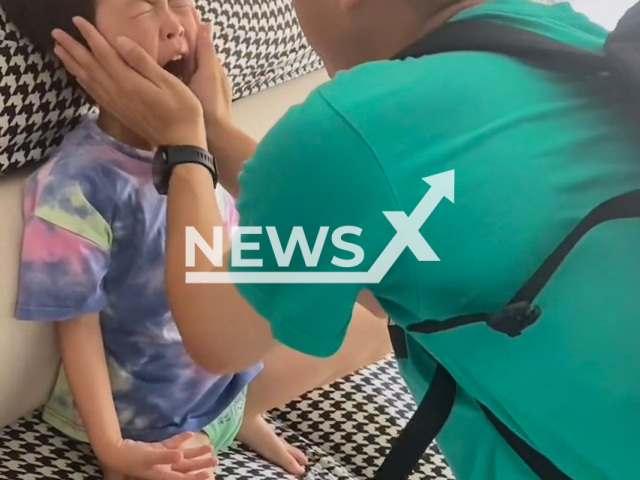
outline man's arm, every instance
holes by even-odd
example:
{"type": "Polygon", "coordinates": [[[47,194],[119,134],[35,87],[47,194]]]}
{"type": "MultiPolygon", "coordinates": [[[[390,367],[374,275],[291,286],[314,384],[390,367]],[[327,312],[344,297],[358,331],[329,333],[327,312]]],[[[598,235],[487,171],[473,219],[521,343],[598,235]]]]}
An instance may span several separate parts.
{"type": "MultiPolygon", "coordinates": [[[[223,228],[224,223],[220,213],[209,173],[201,165],[178,165],[174,170],[170,181],[167,212],[167,239],[166,282],[167,294],[173,315],[187,352],[202,367],[216,374],[236,373],[260,362],[274,344],[269,324],[249,305],[232,284],[186,284],[187,271],[204,272],[227,272],[226,266],[214,267],[205,255],[196,248],[195,266],[191,268],[186,267],[185,257],[186,247],[186,227],[194,227],[210,244],[213,237],[213,227],[223,228]]],[[[225,261],[229,249],[226,232],[224,242],[225,261]]]]}
{"type": "MultiPolygon", "coordinates": [[[[213,373],[237,372],[259,362],[278,342],[309,355],[326,358],[336,353],[343,343],[356,299],[363,286],[358,284],[238,284],[222,283],[186,284],[186,272],[238,272],[239,265],[213,266],[202,252],[195,247],[194,268],[186,268],[186,227],[194,227],[211,246],[214,228],[223,226],[210,176],[200,165],[181,165],[175,168],[169,185],[167,239],[167,293],[172,311],[187,350],[197,363],[213,373]]],[[[251,161],[246,163],[240,176],[242,191],[238,200],[241,227],[262,227],[263,234],[259,236],[262,264],[259,271],[301,271],[306,268],[301,255],[295,254],[286,266],[277,261],[264,227],[274,226],[284,249],[290,241],[291,229],[302,225],[306,234],[316,235],[316,226],[327,226],[331,233],[344,226],[359,226],[363,236],[351,239],[365,248],[364,262],[353,268],[366,272],[393,235],[391,226],[384,221],[383,211],[397,210],[398,206],[375,156],[359,135],[318,95],[313,95],[304,105],[293,109],[273,128],[261,143],[251,161]]],[[[333,254],[345,258],[345,251],[337,251],[330,233],[324,246],[320,269],[340,271],[331,260],[333,254]]],[[[362,300],[367,307],[379,315],[377,303],[362,300]]],[[[225,245],[223,258],[228,261],[229,246],[225,245]]]]}
{"type": "Polygon", "coordinates": [[[227,122],[223,123],[211,123],[207,125],[207,139],[209,151],[218,159],[220,183],[234,198],[238,198],[239,192],[238,176],[242,170],[245,162],[252,157],[255,152],[257,143],[252,138],[230,123],[227,122]]]}

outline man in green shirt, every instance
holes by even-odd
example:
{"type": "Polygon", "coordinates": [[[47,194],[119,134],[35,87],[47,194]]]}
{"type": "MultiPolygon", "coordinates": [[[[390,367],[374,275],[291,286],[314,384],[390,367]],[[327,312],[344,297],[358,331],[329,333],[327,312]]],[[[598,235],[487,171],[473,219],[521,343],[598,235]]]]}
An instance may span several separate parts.
{"type": "MultiPolygon", "coordinates": [[[[168,294],[187,349],[201,365],[220,373],[241,369],[265,355],[276,341],[313,356],[329,357],[340,349],[356,301],[384,310],[394,324],[405,327],[430,319],[444,319],[476,312],[498,312],[580,220],[603,201],[640,187],[638,148],[616,108],[602,105],[567,81],[504,56],[479,52],[458,52],[402,61],[388,59],[441,24],[472,18],[488,20],[534,32],[583,49],[600,51],[608,33],[564,3],[551,6],[520,0],[469,1],[373,0],[296,0],[301,25],[334,78],[285,115],[258,146],[248,163],[240,162],[239,144],[249,151],[247,138],[221,120],[214,130],[203,99],[209,146],[220,162],[220,181],[239,197],[240,225],[255,229],[241,239],[254,247],[232,246],[231,266],[214,268],[202,254],[192,269],[184,267],[184,227],[195,225],[203,235],[220,222],[214,213],[205,213],[213,190],[201,167],[175,167],[169,192],[168,274],[168,294]],[[367,272],[392,250],[399,255],[379,282],[368,283],[368,277],[324,283],[288,282],[281,283],[243,282],[242,272],[367,272]],[[185,273],[204,269],[219,273],[230,270],[239,284],[184,285],[185,273]],[[294,228],[301,226],[310,245],[306,257],[299,248],[287,259],[283,252],[294,228]],[[202,324],[202,310],[214,312],[215,322],[202,324]],[[257,260],[250,269],[233,263],[239,258],[257,260]],[[326,240],[313,260],[314,243],[325,236],[326,240]],[[341,227],[352,227],[349,235],[333,235],[341,227]],[[283,251],[273,247],[276,232],[283,251]],[[402,242],[390,247],[400,230],[402,242]],[[225,311],[214,310],[225,301],[225,311]]],[[[573,479],[590,480],[640,478],[640,334],[638,285],[640,281],[640,221],[622,220],[601,225],[583,238],[536,300],[543,315],[517,338],[510,338],[480,323],[433,334],[408,333],[407,358],[399,361],[401,371],[417,401],[425,395],[439,361],[459,384],[453,410],[437,441],[459,480],[533,480],[537,478],[492,425],[475,400],[487,406],[509,428],[573,479]]],[[[148,123],[140,131],[162,144],[207,145],[202,136],[182,126],[188,117],[184,113],[167,128],[153,115],[134,117],[148,123]]],[[[177,104],[149,96],[148,105],[137,102],[137,109],[178,116],[177,104]]],[[[120,51],[131,64],[144,61],[130,46],[120,51]]],[[[137,70],[160,83],[160,74],[146,64],[137,70]]],[[[181,98],[177,85],[166,86],[166,98],[181,98]]]]}
{"type": "MultiPolygon", "coordinates": [[[[421,178],[455,169],[455,204],[443,199],[419,230],[441,261],[421,262],[406,248],[379,285],[238,284],[237,289],[270,324],[276,340],[311,355],[329,356],[338,350],[349,320],[349,312],[361,288],[370,289],[394,322],[404,327],[429,318],[447,318],[468,313],[499,310],[570,231],[593,207],[616,195],[640,187],[638,147],[630,143],[628,131],[614,115],[544,72],[536,71],[511,59],[483,53],[457,53],[410,60],[372,62],[341,74],[287,114],[265,138],[240,177],[239,212],[242,226],[275,226],[285,240],[293,226],[306,226],[312,243],[320,226],[358,226],[363,232],[353,242],[363,247],[366,257],[356,270],[367,271],[396,233],[382,212],[399,211],[411,213],[430,187],[421,178]]],[[[640,281],[640,250],[630,248],[640,236],[640,221],[629,221],[606,225],[586,238],[538,301],[545,316],[518,339],[510,339],[480,324],[434,335],[413,335],[409,347],[409,359],[399,365],[416,400],[424,395],[434,368],[433,360],[415,344],[420,343],[449,370],[460,385],[454,410],[437,441],[459,480],[536,478],[500,437],[471,397],[481,400],[512,429],[574,479],[634,478],[640,474],[640,354],[638,350],[640,298],[635,292],[640,281]]],[[[607,33],[565,4],[550,7],[521,0],[496,0],[466,10],[453,19],[484,18],[517,26],[587,49],[602,48],[607,33]]],[[[267,234],[246,237],[259,243],[265,272],[282,269],[266,252],[272,251],[267,234]]],[[[328,269],[332,256],[345,257],[325,246],[317,269],[328,269]]],[[[294,256],[288,270],[304,270],[302,255],[294,256]]]]}

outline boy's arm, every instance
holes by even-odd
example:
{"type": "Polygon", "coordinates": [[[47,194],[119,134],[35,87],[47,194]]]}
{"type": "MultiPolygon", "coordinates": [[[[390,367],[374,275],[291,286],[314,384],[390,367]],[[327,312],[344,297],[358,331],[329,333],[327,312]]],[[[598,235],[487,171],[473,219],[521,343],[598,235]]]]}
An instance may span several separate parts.
{"type": "Polygon", "coordinates": [[[110,225],[90,200],[94,185],[101,185],[105,189],[102,172],[93,170],[84,177],[69,175],[67,171],[53,173],[45,171],[48,175],[41,184],[31,179],[27,184],[25,194],[25,223],[15,317],[20,320],[55,323],[62,349],[63,361],[71,392],[91,442],[102,462],[112,470],[136,478],[152,478],[156,480],[198,480],[203,477],[198,471],[211,467],[215,463],[209,448],[190,449],[184,444],[193,434],[181,434],[159,443],[151,444],[122,439],[112,394],[104,346],[97,313],[107,307],[107,295],[103,288],[104,280],[110,266],[112,233],[110,225]],[[203,460],[189,460],[204,455],[203,460]]]}
{"type": "Polygon", "coordinates": [[[57,330],[62,352],[62,359],[69,386],[94,452],[102,464],[109,469],[129,477],[171,480],[203,480],[210,478],[206,470],[213,467],[217,464],[209,446],[189,448],[186,443],[191,437],[192,433],[183,433],[156,444],[149,444],[127,441],[122,438],[117,414],[112,395],[109,375],[98,315],[92,313],[58,323],[57,330]]]}
{"type": "Polygon", "coordinates": [[[108,466],[111,462],[109,457],[122,441],[120,426],[113,399],[98,314],[92,313],[56,324],[62,352],[62,359],[68,383],[93,449],[99,460],[108,466]]]}

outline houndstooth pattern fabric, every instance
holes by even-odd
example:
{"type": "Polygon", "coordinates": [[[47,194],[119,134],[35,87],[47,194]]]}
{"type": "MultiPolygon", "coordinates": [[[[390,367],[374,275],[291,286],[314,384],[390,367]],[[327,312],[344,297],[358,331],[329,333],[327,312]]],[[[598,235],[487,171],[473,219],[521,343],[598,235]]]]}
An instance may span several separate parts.
{"type": "MultiPolygon", "coordinates": [[[[0,173],[5,173],[46,160],[52,148],[59,144],[65,133],[74,127],[90,107],[55,59],[41,55],[7,20],[0,8],[0,173]]],[[[215,22],[215,34],[217,49],[232,80],[234,99],[241,98],[321,68],[322,64],[308,44],[301,31],[290,0],[196,0],[204,20],[215,22]]]]}
{"type": "Polygon", "coordinates": [[[213,22],[215,29],[214,35],[218,52],[227,70],[233,86],[235,98],[244,97],[321,68],[322,64],[308,43],[301,30],[290,0],[237,0],[229,1],[195,0],[205,20],[213,22]]]}
{"type": "MultiPolygon", "coordinates": [[[[388,451],[391,443],[414,411],[415,406],[400,377],[393,359],[389,358],[329,386],[312,392],[269,415],[269,419],[280,435],[305,452],[311,462],[304,480],[355,480],[371,478],[388,451]]],[[[88,447],[61,436],[41,421],[36,414],[0,431],[0,479],[41,480],[97,480],[101,478],[95,460],[88,447]]],[[[240,445],[236,445],[220,456],[220,465],[217,478],[221,480],[293,480],[293,478],[240,445]]],[[[435,446],[431,446],[409,480],[455,480],[444,459],[435,446]]]]}

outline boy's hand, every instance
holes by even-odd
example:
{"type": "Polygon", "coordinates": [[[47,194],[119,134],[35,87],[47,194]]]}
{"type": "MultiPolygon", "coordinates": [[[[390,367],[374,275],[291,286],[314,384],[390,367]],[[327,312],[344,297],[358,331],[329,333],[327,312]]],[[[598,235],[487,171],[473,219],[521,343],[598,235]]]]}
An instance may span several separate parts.
{"type": "Polygon", "coordinates": [[[211,24],[203,24],[195,7],[193,11],[199,29],[198,34],[195,71],[187,84],[191,90],[200,101],[203,109],[205,122],[208,128],[218,125],[225,125],[231,122],[231,109],[232,93],[230,81],[217,55],[213,39],[213,33],[211,24]]]}
{"type": "Polygon", "coordinates": [[[148,480],[208,480],[211,476],[207,471],[216,466],[218,462],[212,455],[212,447],[208,445],[187,449],[180,449],[184,444],[193,437],[193,433],[183,433],[162,442],[148,443],[125,440],[103,453],[101,460],[106,467],[123,475],[148,480]]]}

